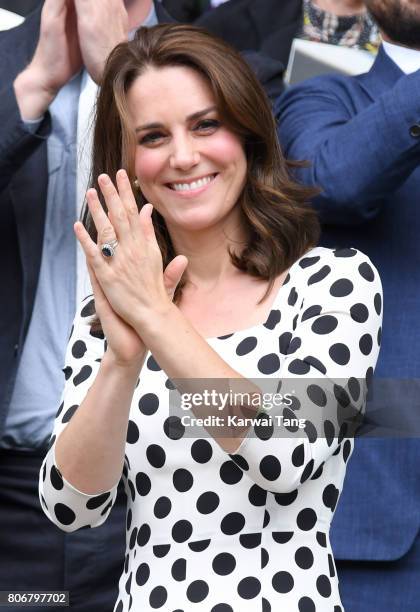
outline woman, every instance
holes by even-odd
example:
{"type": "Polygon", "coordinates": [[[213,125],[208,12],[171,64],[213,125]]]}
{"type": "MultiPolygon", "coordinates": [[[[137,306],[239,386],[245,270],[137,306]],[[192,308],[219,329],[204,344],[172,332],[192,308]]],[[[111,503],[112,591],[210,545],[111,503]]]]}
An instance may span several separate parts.
{"type": "Polygon", "coordinates": [[[309,194],[290,180],[278,145],[270,105],[253,74],[237,53],[210,35],[190,26],[170,25],[140,30],[135,40],[115,48],[108,61],[97,106],[93,169],[96,188],[89,190],[86,228],[77,222],[75,232],[86,254],[94,295],[81,304],[67,350],[66,383],[50,447],[39,476],[42,507],[53,522],[66,531],[101,524],[110,512],[122,472],[127,492],[127,552],[115,610],[209,610],[213,612],[269,610],[342,610],[328,532],[353,445],[347,416],[364,410],[365,381],[371,378],[379,350],[381,287],[379,277],[366,256],[352,249],[337,251],[316,247],[318,225],[313,211],[303,203],[309,194]],[[185,401],[208,389],[225,394],[224,406],[216,400],[193,407],[192,417],[248,415],[250,422],[199,423],[194,429],[170,406],[169,393],[175,382],[185,401]],[[283,403],[263,404],[261,389],[267,381],[282,393],[283,403]],[[237,402],[231,391],[249,391],[247,398],[237,402]],[[303,425],[291,417],[307,415],[303,425]],[[263,408],[273,419],[256,414],[263,408]]]}

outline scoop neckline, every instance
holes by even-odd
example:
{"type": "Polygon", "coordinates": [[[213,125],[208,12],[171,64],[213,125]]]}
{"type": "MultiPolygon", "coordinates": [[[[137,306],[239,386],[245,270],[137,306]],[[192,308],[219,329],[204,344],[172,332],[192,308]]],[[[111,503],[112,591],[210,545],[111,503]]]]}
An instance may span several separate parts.
{"type": "Polygon", "coordinates": [[[204,338],[205,341],[209,341],[224,340],[229,338],[235,335],[240,334],[244,332],[250,332],[255,329],[265,326],[269,319],[273,311],[277,310],[279,308],[276,308],[279,298],[283,288],[289,285],[292,276],[291,272],[299,263],[303,259],[309,256],[314,250],[319,249],[319,246],[312,248],[305,253],[294,262],[290,267],[284,281],[278,290],[273,301],[270,311],[265,321],[256,324],[245,328],[224,334],[219,336],[215,336],[209,337],[204,338]]]}
{"type": "MultiPolygon", "coordinates": [[[[265,321],[256,324],[245,328],[224,334],[219,336],[215,336],[203,338],[207,341],[219,340],[223,340],[227,339],[232,336],[246,332],[250,332],[254,329],[265,326],[271,315],[273,311],[277,310],[276,306],[278,301],[280,292],[285,285],[284,282],[279,288],[276,295],[274,299],[269,313],[265,321]]],[[[289,280],[286,284],[287,285],[289,284],[289,280]]],[[[290,267],[288,274],[290,274],[290,267]]]]}

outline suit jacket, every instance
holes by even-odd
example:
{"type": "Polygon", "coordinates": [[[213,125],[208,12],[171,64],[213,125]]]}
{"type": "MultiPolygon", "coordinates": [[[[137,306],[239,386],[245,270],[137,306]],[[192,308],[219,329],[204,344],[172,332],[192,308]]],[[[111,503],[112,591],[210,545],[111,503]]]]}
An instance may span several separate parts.
{"type": "Polygon", "coordinates": [[[310,165],[297,171],[298,178],[307,184],[320,186],[322,192],[313,200],[324,225],[323,244],[328,246],[347,245],[360,249],[369,255],[381,274],[384,294],[384,312],[382,342],[370,411],[380,410],[391,422],[388,439],[358,438],[354,455],[349,465],[342,497],[332,527],[332,543],[337,559],[388,561],[398,559],[409,551],[419,531],[420,505],[420,432],[418,426],[420,387],[420,329],[419,320],[420,286],[419,280],[420,260],[419,236],[420,230],[420,71],[406,76],[381,48],[369,73],[354,77],[331,75],[316,77],[291,88],[279,100],[276,106],[280,142],[288,158],[309,160],[310,165]],[[405,415],[408,419],[417,415],[417,429],[411,439],[398,439],[393,433],[400,417],[405,415]]]}
{"type": "MultiPolygon", "coordinates": [[[[39,35],[41,8],[40,6],[19,27],[0,33],[0,225],[3,238],[2,293],[3,297],[0,319],[0,433],[3,429],[15,381],[18,364],[29,325],[35,298],[41,261],[48,183],[47,152],[47,139],[51,131],[51,121],[48,111],[36,135],[28,134],[22,123],[13,88],[13,82],[18,73],[28,64],[33,55],[39,35]]],[[[173,21],[157,2],[155,6],[159,22],[173,21]]]]}
{"type": "Polygon", "coordinates": [[[210,0],[161,0],[162,4],[172,17],[178,21],[187,23],[191,23],[200,17],[202,13],[210,8],[210,0]]]}
{"type": "MultiPolygon", "coordinates": [[[[33,55],[39,35],[41,8],[39,8],[19,27],[0,33],[0,223],[2,238],[2,305],[0,319],[0,436],[3,429],[15,381],[19,361],[31,318],[36,292],[41,261],[48,185],[47,152],[47,139],[51,130],[51,120],[48,111],[36,135],[28,133],[22,123],[13,88],[13,82],[18,73],[28,64],[33,55]]],[[[261,55],[255,53],[246,57],[268,93],[273,96],[281,91],[282,65],[271,58],[267,63],[261,55]]],[[[159,3],[154,2],[159,23],[174,21],[159,3]]]]}
{"type": "Polygon", "coordinates": [[[287,65],[292,41],[302,27],[302,0],[296,0],[236,0],[229,1],[206,13],[196,20],[195,24],[204,27],[238,49],[259,51],[270,57],[282,62],[283,66],[287,65]]]}
{"type": "Polygon", "coordinates": [[[32,12],[36,8],[44,1],[42,0],[0,0],[0,8],[2,8],[16,13],[20,15],[25,16],[32,12]]]}

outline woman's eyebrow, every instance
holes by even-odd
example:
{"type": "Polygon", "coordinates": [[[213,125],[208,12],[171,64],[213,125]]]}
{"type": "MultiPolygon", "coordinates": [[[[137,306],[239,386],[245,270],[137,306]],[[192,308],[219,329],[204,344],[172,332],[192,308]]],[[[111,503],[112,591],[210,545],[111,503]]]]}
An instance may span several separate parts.
{"type": "MultiPolygon", "coordinates": [[[[214,105],[204,109],[187,116],[185,120],[189,121],[197,119],[217,109],[218,108],[214,105]]],[[[163,128],[164,126],[162,123],[156,122],[146,124],[142,125],[135,128],[135,133],[145,130],[163,128]]]]}
{"type": "Polygon", "coordinates": [[[199,118],[217,109],[218,108],[214,105],[194,113],[188,116],[186,120],[194,120],[199,118]]]}

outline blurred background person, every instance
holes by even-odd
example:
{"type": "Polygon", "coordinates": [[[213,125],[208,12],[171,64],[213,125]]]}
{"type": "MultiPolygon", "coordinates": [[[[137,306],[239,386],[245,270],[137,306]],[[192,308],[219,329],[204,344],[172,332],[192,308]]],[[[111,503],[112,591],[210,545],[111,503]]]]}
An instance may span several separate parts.
{"type": "Polygon", "coordinates": [[[297,37],[350,47],[373,50],[377,48],[380,41],[377,27],[367,12],[362,0],[302,0],[239,0],[230,0],[212,10],[206,12],[195,21],[195,25],[201,25],[222,38],[240,50],[246,49],[260,51],[273,58],[280,60],[286,68],[293,39],[297,37]]]}
{"type": "MultiPolygon", "coordinates": [[[[357,454],[348,471],[345,489],[332,528],[332,542],[337,561],[343,604],[352,612],[382,609],[394,612],[415,612],[420,600],[420,476],[420,444],[418,427],[411,432],[411,439],[396,439],[399,426],[419,413],[420,379],[420,331],[419,318],[420,286],[418,282],[420,217],[420,3],[416,0],[367,0],[366,5],[381,30],[384,41],[370,72],[354,77],[334,75],[316,77],[289,89],[277,103],[278,133],[283,150],[289,159],[307,159],[311,164],[296,170],[297,177],[307,185],[321,187],[321,193],[313,200],[323,223],[322,244],[329,246],[349,244],[366,252],[380,271],[384,289],[384,334],[375,341],[383,343],[376,373],[377,381],[369,410],[386,414],[391,423],[388,439],[360,439],[356,442],[357,454]],[[374,474],[380,475],[373,488],[374,474]]],[[[362,322],[367,313],[358,307],[353,315],[362,322]]],[[[372,305],[378,312],[383,305],[378,301],[372,305]]]]}
{"type": "Polygon", "coordinates": [[[379,29],[375,22],[369,14],[363,0],[303,0],[303,28],[298,37],[313,41],[367,50],[376,51],[380,43],[379,29]]]}
{"type": "Polygon", "coordinates": [[[160,5],[147,0],[132,1],[125,6],[122,0],[110,0],[104,3],[79,0],[46,0],[42,14],[40,5],[19,27],[0,34],[0,221],[3,237],[4,272],[2,281],[3,301],[0,322],[0,521],[0,590],[69,590],[72,610],[98,612],[112,610],[125,542],[125,495],[120,494],[109,522],[96,530],[86,530],[72,536],[51,527],[41,511],[37,490],[37,474],[46,450],[63,383],[64,352],[75,310],[77,294],[84,291],[84,277],[77,265],[76,243],[71,227],[83,202],[77,199],[77,132],[83,113],[91,111],[94,101],[94,88],[89,110],[79,104],[87,86],[100,80],[103,65],[109,51],[142,23],[150,25],[169,18],[160,5]]]}

